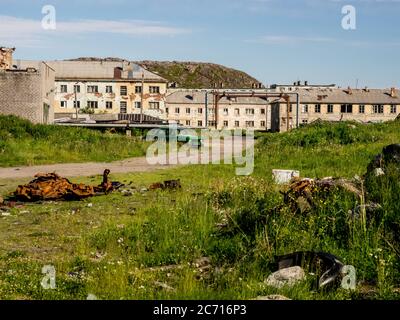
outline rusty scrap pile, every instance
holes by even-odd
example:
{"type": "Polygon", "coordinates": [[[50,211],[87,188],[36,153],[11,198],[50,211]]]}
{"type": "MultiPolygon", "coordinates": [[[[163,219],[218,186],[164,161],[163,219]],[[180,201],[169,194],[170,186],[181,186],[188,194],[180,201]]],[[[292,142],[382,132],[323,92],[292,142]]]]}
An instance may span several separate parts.
{"type": "Polygon", "coordinates": [[[35,175],[35,179],[25,185],[20,185],[14,193],[14,195],[18,200],[23,201],[57,200],[76,200],[94,196],[98,193],[107,193],[114,190],[113,183],[108,180],[108,175],[110,172],[107,168],[103,175],[103,182],[98,186],[93,186],[82,184],[77,184],[71,183],[68,179],[61,177],[55,173],[50,173],[46,174],[40,173],[35,175]]]}
{"type": "Polygon", "coordinates": [[[336,189],[341,189],[354,195],[358,198],[361,198],[363,194],[361,190],[351,181],[344,179],[335,179],[328,177],[330,178],[316,179],[308,179],[310,178],[300,179],[296,178],[292,180],[292,183],[288,186],[287,190],[283,192],[285,202],[289,204],[295,210],[299,209],[302,211],[306,211],[313,207],[314,207],[314,198],[316,193],[323,192],[320,194],[326,194],[336,189]]]}
{"type": "Polygon", "coordinates": [[[30,182],[26,185],[18,186],[18,187],[14,194],[18,200],[25,201],[53,200],[62,199],[68,200],[75,199],[80,199],[96,195],[93,187],[82,184],[73,184],[67,179],[61,177],[55,173],[42,174],[40,173],[35,175],[35,179],[30,182]]]}

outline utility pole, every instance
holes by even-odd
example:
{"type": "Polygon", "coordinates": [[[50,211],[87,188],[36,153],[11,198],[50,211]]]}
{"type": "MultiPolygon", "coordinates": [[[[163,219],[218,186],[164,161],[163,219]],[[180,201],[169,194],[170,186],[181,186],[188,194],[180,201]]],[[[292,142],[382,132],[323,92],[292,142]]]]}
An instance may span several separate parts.
{"type": "Polygon", "coordinates": [[[143,114],[144,98],[144,72],[142,72],[142,76],[141,89],[141,100],[140,117],[140,123],[144,122],[143,121],[143,114]]]}
{"type": "Polygon", "coordinates": [[[75,103],[76,119],[77,121],[78,119],[78,111],[77,96],[77,87],[78,81],[76,84],[75,82],[74,89],[75,103]]]}

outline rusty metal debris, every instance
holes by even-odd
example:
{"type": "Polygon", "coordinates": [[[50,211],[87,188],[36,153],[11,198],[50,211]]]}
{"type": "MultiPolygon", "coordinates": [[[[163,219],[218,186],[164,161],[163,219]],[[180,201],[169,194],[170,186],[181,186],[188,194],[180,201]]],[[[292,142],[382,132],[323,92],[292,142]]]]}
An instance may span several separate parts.
{"type": "Polygon", "coordinates": [[[82,199],[94,196],[99,193],[103,193],[107,194],[115,189],[115,183],[109,181],[108,176],[111,170],[105,169],[103,176],[103,182],[98,186],[93,186],[82,184],[77,184],[71,183],[68,179],[61,177],[55,173],[46,173],[48,174],[39,173],[35,175],[35,179],[25,185],[20,185],[14,193],[15,198],[20,201],[29,202],[33,202],[43,200],[75,200],[82,199]]]}
{"type": "Polygon", "coordinates": [[[178,180],[167,180],[162,183],[158,182],[153,184],[149,186],[149,190],[155,190],[159,189],[164,190],[170,189],[169,190],[181,189],[182,188],[181,184],[180,179],[176,179],[178,180]]]}
{"type": "Polygon", "coordinates": [[[305,179],[294,178],[286,191],[283,191],[284,199],[285,203],[289,204],[293,210],[307,211],[313,207],[314,207],[314,195],[318,192],[327,194],[328,192],[339,188],[353,194],[358,198],[362,198],[363,194],[362,190],[353,182],[342,178],[336,179],[330,177],[326,178],[320,179],[315,179],[303,178],[305,179]]]}

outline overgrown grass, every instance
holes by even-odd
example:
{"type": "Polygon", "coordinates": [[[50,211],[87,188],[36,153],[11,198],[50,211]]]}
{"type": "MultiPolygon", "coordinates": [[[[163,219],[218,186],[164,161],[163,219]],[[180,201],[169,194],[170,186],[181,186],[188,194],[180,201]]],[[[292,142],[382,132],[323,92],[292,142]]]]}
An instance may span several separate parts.
{"type": "Polygon", "coordinates": [[[35,125],[26,120],[13,116],[6,116],[0,115],[0,166],[5,167],[21,165],[29,165],[70,162],[105,161],[105,162],[144,155],[147,144],[141,141],[139,137],[135,137],[129,138],[121,134],[113,134],[81,128],[65,127],[53,125],[35,125]]]}
{"type": "MultiPolygon", "coordinates": [[[[125,196],[119,192],[78,202],[57,202],[41,204],[30,204],[10,210],[11,215],[0,217],[0,299],[85,299],[89,293],[101,299],[249,299],[268,294],[282,294],[292,299],[399,299],[400,276],[399,251],[400,218],[399,214],[400,174],[398,166],[387,168],[385,176],[369,178],[365,186],[365,197],[363,201],[343,191],[322,192],[315,194],[316,205],[307,213],[293,212],[283,200],[281,188],[271,182],[271,169],[276,168],[300,169],[302,175],[307,177],[340,176],[351,177],[365,174],[367,165],[384,145],[400,141],[400,125],[396,122],[365,126],[351,123],[319,124],[281,135],[268,135],[258,141],[256,155],[256,168],[252,177],[235,177],[234,165],[189,166],[152,173],[112,175],[113,179],[135,187],[132,196],[125,196]],[[265,285],[264,280],[274,269],[272,262],[274,256],[303,250],[324,251],[336,255],[356,268],[358,285],[354,292],[341,289],[321,291],[314,289],[315,276],[308,275],[307,280],[292,288],[274,289],[265,285]],[[181,178],[183,189],[176,191],[159,191],[139,192],[142,188],[154,182],[181,178]],[[45,290],[39,285],[42,278],[41,268],[49,263],[57,269],[57,287],[53,290],[45,290]],[[356,209],[364,201],[371,201],[382,206],[372,215],[363,215],[356,209]],[[195,261],[202,257],[209,257],[212,266],[206,270],[200,270],[195,261]],[[170,287],[160,288],[160,282],[170,287]]],[[[3,194],[14,189],[20,181],[0,181],[0,190],[3,194]]],[[[101,180],[100,176],[78,179],[74,181],[96,184],[101,180]]]]}

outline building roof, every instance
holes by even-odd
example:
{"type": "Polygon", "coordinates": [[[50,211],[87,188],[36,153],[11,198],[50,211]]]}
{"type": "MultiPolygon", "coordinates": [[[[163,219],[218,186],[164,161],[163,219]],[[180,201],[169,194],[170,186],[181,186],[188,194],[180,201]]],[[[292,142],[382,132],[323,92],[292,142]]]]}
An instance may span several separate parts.
{"type": "MultiPolygon", "coordinates": [[[[131,79],[134,80],[141,80],[143,75],[145,81],[152,81],[167,82],[165,79],[158,75],[147,70],[135,63],[128,61],[49,61],[45,62],[56,71],[56,80],[84,79],[91,80],[115,80],[114,73],[115,68],[122,68],[121,80],[131,79]]],[[[40,61],[15,60],[14,63],[18,68],[35,67],[40,61]]]]}
{"type": "MultiPolygon", "coordinates": [[[[205,98],[206,92],[197,90],[182,90],[180,91],[175,91],[168,95],[167,94],[166,101],[167,103],[182,104],[205,104],[205,98]]],[[[256,97],[238,97],[230,100],[226,97],[223,97],[219,102],[219,104],[227,104],[231,105],[240,104],[251,104],[266,105],[268,101],[264,98],[256,97]]],[[[208,104],[210,105],[214,103],[214,97],[212,93],[208,93],[208,104]]]]}
{"type": "Polygon", "coordinates": [[[293,92],[299,93],[301,103],[326,103],[349,104],[400,104],[400,91],[395,89],[394,96],[391,96],[391,89],[350,89],[330,88],[325,89],[299,89],[293,92]]]}

